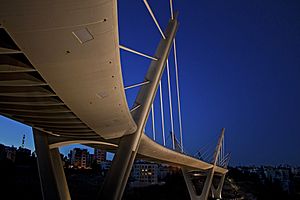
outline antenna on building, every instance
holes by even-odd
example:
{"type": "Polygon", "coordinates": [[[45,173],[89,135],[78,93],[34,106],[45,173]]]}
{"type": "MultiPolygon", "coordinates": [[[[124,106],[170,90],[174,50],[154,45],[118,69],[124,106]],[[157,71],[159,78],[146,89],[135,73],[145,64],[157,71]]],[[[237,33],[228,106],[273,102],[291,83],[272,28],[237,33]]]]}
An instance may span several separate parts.
{"type": "Polygon", "coordinates": [[[23,134],[22,141],[21,149],[22,148],[24,148],[25,142],[25,134],[23,134]]]}

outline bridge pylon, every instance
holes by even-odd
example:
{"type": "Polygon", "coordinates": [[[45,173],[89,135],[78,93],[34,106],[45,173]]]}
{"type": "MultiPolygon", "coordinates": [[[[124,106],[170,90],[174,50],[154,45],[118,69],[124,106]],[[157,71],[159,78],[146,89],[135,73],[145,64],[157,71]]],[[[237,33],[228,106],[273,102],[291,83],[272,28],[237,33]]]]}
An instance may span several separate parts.
{"type": "Polygon", "coordinates": [[[117,200],[121,199],[138,150],[140,142],[149,114],[152,105],[160,82],[173,41],[178,27],[178,23],[176,17],[170,20],[165,33],[166,39],[162,38],[157,48],[155,55],[154,56],[158,59],[152,61],[144,80],[149,81],[150,84],[142,85],[136,98],[134,105],[134,107],[138,106],[138,108],[132,111],[132,115],[137,125],[137,129],[135,133],[122,137],[119,142],[117,151],[113,159],[112,165],[106,177],[101,190],[98,195],[98,199],[117,200]]]}
{"type": "Polygon", "coordinates": [[[224,136],[225,128],[222,128],[220,137],[219,137],[217,146],[216,146],[213,159],[213,167],[207,170],[205,181],[200,195],[196,193],[196,189],[192,181],[192,178],[189,173],[187,169],[183,168],[182,169],[182,173],[188,189],[191,200],[207,200],[209,195],[210,191],[213,191],[213,197],[221,197],[221,193],[223,185],[225,178],[225,174],[223,175],[222,176],[217,189],[211,189],[213,186],[212,182],[215,174],[215,168],[216,168],[223,142],[224,138],[224,136]]]}
{"type": "Polygon", "coordinates": [[[226,174],[222,174],[224,175],[221,175],[221,178],[218,184],[217,188],[216,189],[212,183],[211,187],[212,197],[214,199],[222,199],[222,191],[225,180],[225,178],[226,174]]]}
{"type": "Polygon", "coordinates": [[[71,199],[66,179],[60,154],[60,153],[58,148],[49,149],[49,135],[42,131],[33,128],[33,133],[36,153],[37,155],[37,161],[40,181],[41,189],[43,200],[69,200],[71,199]]]}

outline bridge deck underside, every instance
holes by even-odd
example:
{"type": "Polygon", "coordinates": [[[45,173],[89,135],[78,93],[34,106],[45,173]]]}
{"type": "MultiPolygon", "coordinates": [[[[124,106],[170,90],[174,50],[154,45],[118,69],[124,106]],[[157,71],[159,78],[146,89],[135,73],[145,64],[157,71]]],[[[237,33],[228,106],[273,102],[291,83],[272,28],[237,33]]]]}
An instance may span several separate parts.
{"type": "Polygon", "coordinates": [[[0,114],[33,127],[39,128],[54,135],[61,135],[65,137],[81,137],[80,134],[84,133],[85,136],[90,137],[100,137],[77,117],[51,88],[47,82],[43,79],[39,73],[33,66],[26,56],[15,43],[4,28],[0,28],[0,46],[2,51],[0,53],[0,114]]]}
{"type": "MultiPolygon", "coordinates": [[[[97,145],[113,152],[118,146],[118,138],[134,132],[136,128],[127,104],[123,85],[119,49],[117,10],[116,1],[112,0],[65,1],[55,0],[50,2],[27,0],[29,1],[12,1],[6,0],[1,2],[0,13],[0,114],[51,134],[53,139],[59,141],[59,137],[71,140],[94,141],[106,142],[97,145]]],[[[147,160],[184,166],[193,169],[210,169],[212,165],[180,153],[168,149],[154,142],[144,134],[140,143],[139,154],[141,158],[147,160]]],[[[216,172],[225,173],[225,169],[217,168],[216,172]]]]}
{"type": "MultiPolygon", "coordinates": [[[[142,136],[140,145],[138,151],[138,158],[141,159],[153,162],[158,162],[164,164],[169,164],[175,166],[184,167],[188,170],[206,170],[211,168],[214,166],[210,163],[205,162],[190,156],[176,151],[171,150],[157,143],[150,138],[144,133],[142,136]]],[[[119,139],[109,140],[102,139],[92,140],[81,140],[74,138],[71,142],[66,138],[52,137],[50,148],[53,148],[72,144],[76,144],[80,143],[91,147],[96,148],[102,149],[110,152],[115,153],[118,147],[119,139]]],[[[229,170],[216,166],[215,172],[219,174],[225,174],[229,170]]]]}
{"type": "Polygon", "coordinates": [[[117,13],[116,1],[110,0],[92,0],[82,1],[78,0],[66,1],[54,0],[50,2],[30,0],[26,1],[12,1],[6,0],[1,2],[0,13],[0,28],[1,34],[0,51],[1,59],[0,90],[4,103],[0,105],[1,113],[19,120],[35,127],[39,127],[49,131],[91,136],[95,134],[107,139],[116,138],[133,133],[136,129],[136,125],[129,111],[124,90],[120,60],[117,13]],[[50,121],[66,122],[61,129],[55,130],[62,123],[56,123],[50,128],[50,121]],[[47,117],[47,124],[39,125],[43,118],[47,117]],[[38,122],[32,117],[41,117],[38,122]],[[32,114],[37,112],[42,114],[32,114]]]}

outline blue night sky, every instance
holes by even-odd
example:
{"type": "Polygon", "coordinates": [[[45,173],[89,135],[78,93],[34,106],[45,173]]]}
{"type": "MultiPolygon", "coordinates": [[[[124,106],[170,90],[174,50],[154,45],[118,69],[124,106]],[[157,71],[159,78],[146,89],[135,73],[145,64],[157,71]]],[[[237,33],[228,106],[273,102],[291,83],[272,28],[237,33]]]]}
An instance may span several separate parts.
{"type": "MultiPolygon", "coordinates": [[[[180,24],[176,39],[179,66],[181,99],[184,139],[184,146],[188,153],[194,153],[202,146],[211,141],[216,141],[221,128],[225,127],[226,150],[232,152],[232,159],[231,164],[283,164],[300,165],[300,150],[299,146],[300,136],[300,48],[300,2],[296,0],[285,1],[281,0],[261,0],[243,1],[238,0],[222,1],[195,1],[174,1],[175,10],[179,10],[179,20],[180,24]]],[[[118,1],[119,11],[119,24],[120,44],[148,54],[153,55],[161,36],[142,1],[118,1]]],[[[0,116],[0,143],[17,146],[21,144],[22,135],[27,134],[26,147],[34,149],[31,128],[0,116]]],[[[142,81],[150,62],[146,59],[127,52],[121,51],[121,57],[124,85],[130,85],[142,81]]],[[[170,15],[168,1],[160,1],[148,0],[162,28],[165,29],[170,15]]],[[[175,131],[178,138],[179,132],[176,96],[173,51],[171,51],[170,58],[175,131]]],[[[164,90],[166,130],[170,130],[169,113],[167,98],[167,78],[165,73],[162,80],[164,90]]],[[[155,121],[157,125],[157,139],[161,144],[161,134],[159,104],[158,96],[155,100],[155,121]]],[[[134,89],[126,91],[129,106],[131,107],[138,89],[134,89]]],[[[150,119],[146,131],[151,136],[150,119]]],[[[64,147],[61,152],[66,153],[70,147],[64,147]]]]}

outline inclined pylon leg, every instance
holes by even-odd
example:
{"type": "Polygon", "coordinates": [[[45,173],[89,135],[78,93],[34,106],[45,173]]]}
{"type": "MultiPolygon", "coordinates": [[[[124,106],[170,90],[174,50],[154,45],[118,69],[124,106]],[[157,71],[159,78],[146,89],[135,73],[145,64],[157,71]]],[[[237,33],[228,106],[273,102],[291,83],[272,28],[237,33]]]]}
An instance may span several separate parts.
{"type": "MultiPolygon", "coordinates": [[[[223,128],[221,132],[221,134],[219,138],[218,143],[215,150],[214,155],[213,163],[212,168],[209,169],[205,181],[201,194],[202,195],[196,195],[196,192],[190,177],[189,176],[187,172],[183,168],[182,170],[186,184],[187,184],[188,189],[191,199],[192,200],[207,200],[208,197],[211,190],[213,178],[214,176],[215,168],[217,165],[217,163],[220,152],[222,145],[222,141],[223,143],[225,129],[223,128]]],[[[221,192],[221,188],[219,191],[221,192]]]]}
{"type": "Polygon", "coordinates": [[[202,191],[200,198],[200,200],[207,200],[209,195],[210,189],[212,185],[212,182],[214,174],[214,167],[211,169],[209,169],[204,185],[202,191]]]}
{"type": "Polygon", "coordinates": [[[185,182],[187,186],[187,187],[191,200],[199,200],[200,196],[196,194],[196,191],[193,183],[190,176],[187,171],[187,169],[186,171],[183,167],[182,169],[182,172],[185,182]]]}
{"type": "Polygon", "coordinates": [[[69,200],[71,199],[68,186],[65,175],[60,153],[58,148],[55,148],[50,150],[51,156],[52,165],[54,172],[55,178],[59,192],[60,198],[62,200],[69,200]]]}
{"type": "Polygon", "coordinates": [[[222,194],[221,196],[223,187],[225,180],[225,175],[226,174],[222,175],[220,180],[218,184],[218,188],[217,186],[216,190],[212,184],[212,188],[211,186],[212,193],[212,197],[215,199],[222,199],[222,194]]]}
{"type": "Polygon", "coordinates": [[[186,170],[184,169],[182,169],[183,176],[187,186],[191,200],[207,200],[207,199],[209,195],[210,190],[212,183],[214,172],[214,168],[210,168],[212,169],[209,169],[206,177],[204,185],[202,189],[201,195],[197,195],[196,190],[194,184],[193,184],[190,176],[186,170]]]}
{"type": "Polygon", "coordinates": [[[57,148],[49,150],[48,139],[48,135],[40,130],[33,129],[34,140],[35,144],[35,148],[37,156],[37,161],[39,173],[42,195],[44,200],[67,200],[71,199],[70,196],[68,187],[64,172],[60,155],[59,151],[57,148]]]}
{"type": "Polygon", "coordinates": [[[119,147],[116,153],[111,167],[108,173],[102,188],[98,196],[98,199],[116,200],[121,198],[127,182],[136,154],[136,151],[133,151],[133,142],[136,136],[137,137],[138,137],[138,133],[133,134],[135,135],[126,136],[123,138],[119,145],[119,147]]]}
{"type": "Polygon", "coordinates": [[[138,94],[134,105],[136,106],[139,105],[139,108],[132,111],[132,115],[137,125],[137,131],[133,134],[122,137],[119,143],[117,152],[116,153],[111,167],[105,179],[104,183],[100,192],[97,199],[113,200],[117,200],[121,199],[137,153],[139,146],[141,138],[150,110],[152,104],[159,84],[166,61],[168,57],[173,40],[177,30],[178,25],[176,17],[170,21],[166,30],[166,39],[161,39],[155,54],[156,60],[152,61],[145,77],[150,83],[141,87],[138,94]]]}

